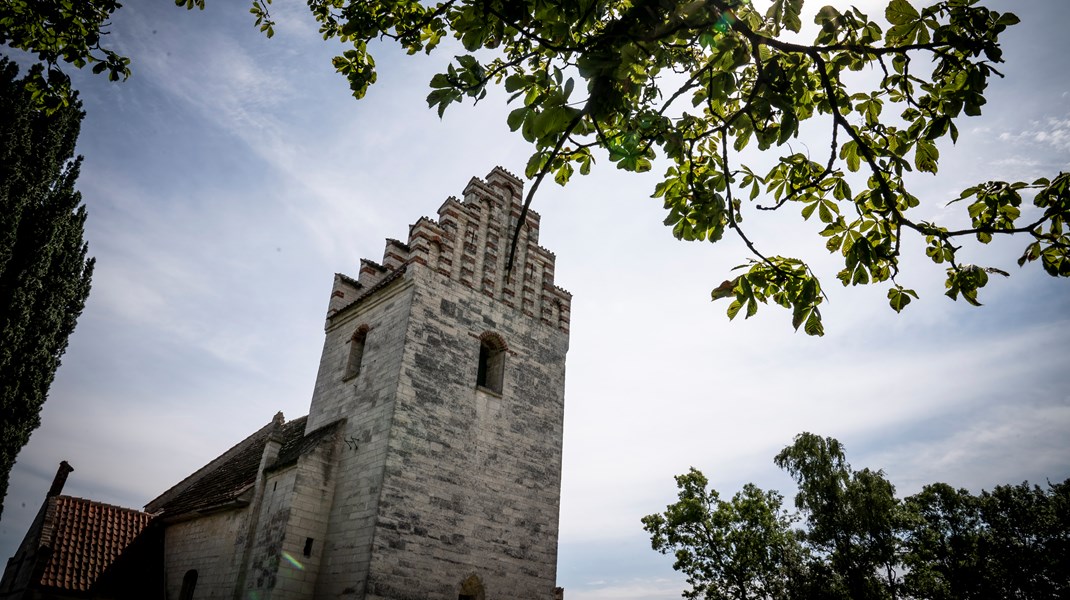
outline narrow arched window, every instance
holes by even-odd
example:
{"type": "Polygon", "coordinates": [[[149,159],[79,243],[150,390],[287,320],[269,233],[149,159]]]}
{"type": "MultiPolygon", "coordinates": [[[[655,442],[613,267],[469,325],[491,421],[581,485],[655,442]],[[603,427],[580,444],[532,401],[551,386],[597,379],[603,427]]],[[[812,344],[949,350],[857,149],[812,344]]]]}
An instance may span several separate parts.
{"type": "Polygon", "coordinates": [[[345,370],[343,375],[343,379],[351,379],[357,377],[360,372],[365,347],[365,343],[369,327],[366,325],[360,325],[351,337],[349,344],[349,350],[345,370]]]}
{"type": "Polygon", "coordinates": [[[501,337],[495,334],[484,334],[480,339],[480,346],[477,376],[477,386],[481,387],[498,394],[502,392],[503,387],[506,347],[501,337]]]}
{"type": "Polygon", "coordinates": [[[179,596],[179,600],[192,600],[198,577],[198,573],[194,568],[186,572],[183,578],[182,584],[179,596]]]}

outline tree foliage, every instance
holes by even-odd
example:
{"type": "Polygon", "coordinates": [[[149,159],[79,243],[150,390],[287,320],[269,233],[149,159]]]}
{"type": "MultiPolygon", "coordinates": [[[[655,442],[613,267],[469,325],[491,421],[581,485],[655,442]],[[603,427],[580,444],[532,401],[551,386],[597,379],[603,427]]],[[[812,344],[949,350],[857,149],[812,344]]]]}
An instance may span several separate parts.
{"type": "MultiPolygon", "coordinates": [[[[982,7],[974,0],[942,0],[920,8],[906,0],[890,0],[880,21],[854,8],[823,7],[816,13],[813,43],[801,43],[803,0],[773,0],[764,11],[744,0],[449,0],[432,4],[415,0],[308,0],[323,36],[351,46],[333,61],[359,99],[378,78],[370,44],[379,39],[393,40],[409,53],[432,52],[447,36],[457,39],[465,52],[432,78],[427,102],[441,114],[455,101],[484,99],[490,85],[502,86],[515,107],[507,117],[509,127],[535,148],[524,172],[532,181],[525,209],[546,175],[563,185],[577,172],[587,174],[598,157],[625,171],[646,172],[660,156],[670,165],[652,194],[664,203],[667,224],[678,239],[717,242],[727,233],[738,236],[754,255],[742,272],[713,289],[712,299],[729,299],[728,317],[755,315],[760,304],[772,303],[791,309],[793,326],[815,336],[823,333],[820,307],[825,297],[821,284],[804,261],[760,251],[742,227],[744,214],[796,209],[804,220],[817,220],[823,247],[843,259],[837,278],[843,285],[886,284],[890,307],[899,312],[919,295],[897,283],[904,238],[912,231],[931,261],[946,266],[947,296],[979,305],[978,292],[998,269],[970,265],[960,257],[960,240],[971,237],[984,244],[1001,235],[1020,234],[1029,239],[1019,263],[1038,261],[1053,276],[1070,276],[1065,227],[1070,208],[1070,173],[1030,182],[988,182],[966,189],[960,197],[972,225],[956,229],[924,219],[919,192],[907,189],[908,172],[937,173],[941,140],[957,141],[960,118],[981,114],[988,82],[1004,59],[998,36],[1019,18],[982,7]],[[826,154],[812,156],[791,146],[806,121],[823,122],[829,146],[826,154]],[[781,152],[776,166],[760,172],[740,161],[745,148],[781,152]]],[[[252,7],[260,28],[271,26],[263,0],[252,7]]],[[[180,5],[202,5],[204,0],[176,0],[180,5]]]]}
{"type": "Polygon", "coordinates": [[[679,499],[663,512],[642,518],[655,550],[675,554],[674,568],[684,573],[691,588],[682,595],[696,599],[806,599],[813,598],[872,599],[1060,598],[1070,594],[1070,480],[1045,489],[1027,484],[1004,485],[978,495],[940,483],[925,486],[922,491],[901,501],[881,471],[852,471],[839,441],[803,432],[774,459],[776,464],[787,471],[799,486],[795,496],[796,514],[781,510],[781,494],[748,484],[727,503],[697,469],[676,478],[679,499]]]}
{"type": "Polygon", "coordinates": [[[89,291],[93,264],[82,236],[86,214],[79,192],[74,190],[81,159],[73,156],[83,114],[74,96],[71,103],[50,112],[40,109],[25,84],[42,75],[39,65],[21,80],[16,65],[0,58],[0,216],[0,331],[0,458],[0,513],[10,471],[17,455],[39,423],[39,413],[89,291]]]}
{"type": "Polygon", "coordinates": [[[105,73],[113,81],[129,77],[129,59],[102,45],[110,17],[122,5],[114,0],[4,0],[0,5],[0,44],[35,54],[40,62],[47,70],[47,78],[42,70],[31,71],[23,83],[31,93],[31,97],[37,106],[52,110],[68,104],[72,99],[69,79],[62,71],[62,64],[70,64],[80,69],[91,64],[93,73],[105,73]]]}
{"type": "Polygon", "coordinates": [[[862,599],[887,597],[885,590],[894,589],[897,546],[895,535],[897,529],[894,488],[884,477],[882,472],[865,469],[853,472],[846,460],[843,448],[837,440],[805,433],[798,436],[793,444],[777,455],[773,462],[789,473],[799,486],[794,505],[805,518],[807,529],[804,540],[820,560],[811,566],[812,572],[821,574],[819,588],[833,589],[842,597],[862,599]]]}
{"type": "Polygon", "coordinates": [[[680,501],[669,506],[664,514],[654,514],[643,518],[644,527],[651,533],[654,550],[675,553],[674,568],[686,574],[692,589],[683,593],[686,598],[729,599],[756,599],[785,596],[792,574],[802,564],[801,547],[791,526],[793,520],[782,508],[782,497],[776,492],[765,492],[750,483],[729,501],[721,500],[717,491],[708,488],[708,481],[698,470],[692,469],[688,473],[676,477],[680,501]]]}

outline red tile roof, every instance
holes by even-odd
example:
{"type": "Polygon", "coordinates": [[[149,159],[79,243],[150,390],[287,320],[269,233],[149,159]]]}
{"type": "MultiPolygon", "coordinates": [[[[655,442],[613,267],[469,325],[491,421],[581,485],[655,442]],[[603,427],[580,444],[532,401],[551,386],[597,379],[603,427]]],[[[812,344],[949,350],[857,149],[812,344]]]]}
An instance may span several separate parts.
{"type": "Polygon", "coordinates": [[[153,517],[148,513],[69,496],[58,496],[49,499],[51,516],[42,532],[41,545],[51,547],[51,553],[39,581],[39,585],[73,591],[87,591],[145,529],[153,517]]]}

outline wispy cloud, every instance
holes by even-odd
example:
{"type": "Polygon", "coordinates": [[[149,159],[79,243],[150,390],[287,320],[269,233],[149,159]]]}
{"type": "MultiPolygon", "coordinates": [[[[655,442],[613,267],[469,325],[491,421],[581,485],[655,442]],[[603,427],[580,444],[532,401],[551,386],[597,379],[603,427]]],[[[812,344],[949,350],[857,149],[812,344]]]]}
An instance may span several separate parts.
{"type": "Polygon", "coordinates": [[[1061,152],[1070,152],[1070,116],[1050,117],[1043,121],[1033,121],[1023,130],[1012,132],[1001,132],[998,137],[1001,141],[1024,145],[1033,145],[1046,146],[1061,152]]]}
{"type": "Polygon", "coordinates": [[[597,581],[566,589],[566,598],[580,600],[662,600],[679,597],[686,586],[679,581],[662,578],[652,578],[650,579],[634,579],[623,581],[597,581]]]}

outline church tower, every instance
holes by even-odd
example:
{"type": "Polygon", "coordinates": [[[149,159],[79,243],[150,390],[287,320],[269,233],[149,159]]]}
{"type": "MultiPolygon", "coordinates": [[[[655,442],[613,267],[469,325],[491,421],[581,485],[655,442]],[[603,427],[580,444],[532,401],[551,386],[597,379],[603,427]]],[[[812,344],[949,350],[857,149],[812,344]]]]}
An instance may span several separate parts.
{"type": "Polygon", "coordinates": [[[318,481],[319,494],[303,504],[296,497],[288,519],[305,525],[305,543],[303,564],[315,598],[460,600],[501,598],[550,599],[555,588],[562,446],[563,402],[571,294],[554,285],[554,254],[538,245],[539,215],[529,212],[521,229],[513,267],[506,271],[511,239],[522,209],[522,181],[497,167],[484,180],[472,178],[461,200],[451,197],[439,208],[437,220],[423,217],[410,227],[407,241],[388,239],[381,264],[362,259],[358,278],[336,275],[329,305],[324,348],[304,436],[328,427],[340,430],[341,442],[318,481]]]}

